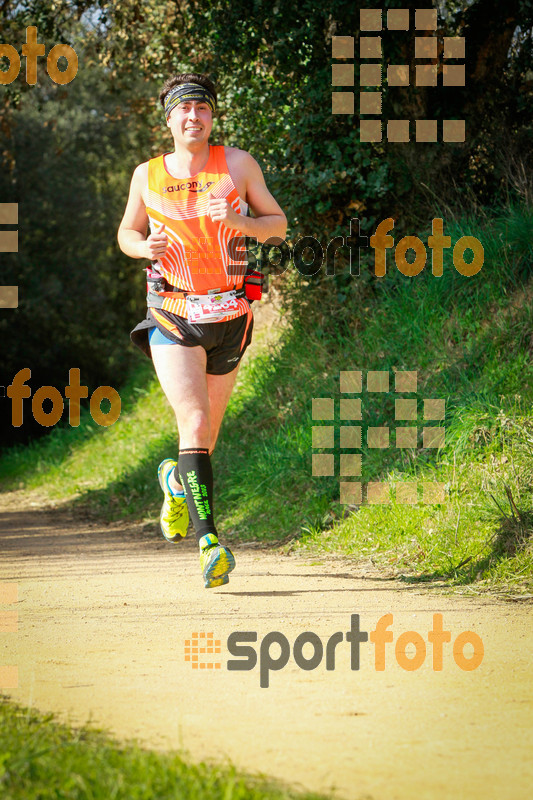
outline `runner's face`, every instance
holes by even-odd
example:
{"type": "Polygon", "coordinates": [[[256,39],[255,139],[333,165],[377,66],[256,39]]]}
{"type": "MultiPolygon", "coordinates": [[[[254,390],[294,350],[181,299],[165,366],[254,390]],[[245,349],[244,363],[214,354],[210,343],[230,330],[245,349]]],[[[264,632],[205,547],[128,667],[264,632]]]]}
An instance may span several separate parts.
{"type": "Polygon", "coordinates": [[[170,128],[176,142],[180,142],[186,145],[194,143],[202,144],[207,142],[209,136],[212,128],[212,111],[205,102],[193,100],[181,103],[172,111],[166,125],[170,128]]]}

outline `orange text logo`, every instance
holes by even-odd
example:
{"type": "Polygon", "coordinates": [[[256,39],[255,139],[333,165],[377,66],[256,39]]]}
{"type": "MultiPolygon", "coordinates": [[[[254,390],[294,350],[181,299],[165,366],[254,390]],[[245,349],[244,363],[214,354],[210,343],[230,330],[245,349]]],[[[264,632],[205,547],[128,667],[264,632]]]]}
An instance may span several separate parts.
{"type": "MultiPolygon", "coordinates": [[[[40,425],[48,427],[56,425],[62,417],[64,406],[63,398],[58,389],[52,386],[41,386],[32,397],[32,410],[34,418],[40,425]],[[52,405],[51,411],[44,411],[43,404],[45,400],[51,401],[52,405]]],[[[93,419],[99,426],[110,426],[117,421],[121,412],[121,400],[117,391],[109,386],[99,386],[92,394],[90,400],[90,412],[93,419]],[[101,400],[108,400],[110,407],[106,413],[101,410],[101,400]]],[[[7,396],[12,400],[12,426],[19,427],[23,422],[23,399],[31,397],[31,389],[26,383],[31,377],[31,369],[23,368],[16,373],[11,384],[7,388],[7,396]]],[[[69,383],[65,388],[65,396],[69,401],[69,422],[71,426],[77,427],[80,423],[80,399],[88,397],[88,387],[80,384],[80,370],[72,367],[69,371],[69,383]]]]}
{"type": "MultiPolygon", "coordinates": [[[[57,84],[63,85],[71,82],[76,76],[78,69],[78,59],[75,50],[70,46],[63,44],[58,44],[51,48],[48,54],[46,67],[49,77],[57,84]],[[58,64],[59,58],[64,58],[68,64],[65,69],[60,70],[58,64]]],[[[31,85],[37,84],[37,58],[45,55],[45,45],[37,42],[37,28],[29,25],[26,29],[26,43],[22,45],[22,56],[26,58],[26,82],[31,85]]],[[[19,75],[21,67],[21,59],[16,49],[9,43],[0,44],[0,58],[5,57],[9,62],[8,70],[0,70],[0,84],[6,85],[12,83],[19,75]]]]}

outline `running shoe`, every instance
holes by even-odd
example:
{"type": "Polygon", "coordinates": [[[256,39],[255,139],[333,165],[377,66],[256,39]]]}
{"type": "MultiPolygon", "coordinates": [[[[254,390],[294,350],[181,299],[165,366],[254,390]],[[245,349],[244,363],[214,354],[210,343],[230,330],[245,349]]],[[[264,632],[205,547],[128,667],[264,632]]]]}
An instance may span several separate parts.
{"type": "Polygon", "coordinates": [[[176,543],[186,536],[189,520],[189,515],[185,495],[184,493],[175,494],[171,489],[169,485],[169,478],[178,463],[174,460],[169,458],[160,463],[158,470],[158,477],[159,483],[164,494],[164,500],[161,511],[160,518],[160,525],[163,535],[167,541],[176,543]]]}
{"type": "Polygon", "coordinates": [[[213,534],[206,534],[200,540],[200,562],[204,579],[204,584],[205,588],[212,588],[229,583],[228,573],[234,569],[235,565],[235,559],[230,549],[226,547],[219,545],[217,536],[213,534]]]}

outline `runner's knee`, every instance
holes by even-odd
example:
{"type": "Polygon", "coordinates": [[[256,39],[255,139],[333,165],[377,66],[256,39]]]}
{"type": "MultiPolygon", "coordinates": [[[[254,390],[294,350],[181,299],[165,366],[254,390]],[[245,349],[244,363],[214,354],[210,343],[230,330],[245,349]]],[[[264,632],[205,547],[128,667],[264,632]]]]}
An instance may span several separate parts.
{"type": "Polygon", "coordinates": [[[186,414],[176,412],[178,427],[180,434],[180,438],[195,439],[210,441],[210,424],[208,414],[201,410],[197,410],[186,414]]]}

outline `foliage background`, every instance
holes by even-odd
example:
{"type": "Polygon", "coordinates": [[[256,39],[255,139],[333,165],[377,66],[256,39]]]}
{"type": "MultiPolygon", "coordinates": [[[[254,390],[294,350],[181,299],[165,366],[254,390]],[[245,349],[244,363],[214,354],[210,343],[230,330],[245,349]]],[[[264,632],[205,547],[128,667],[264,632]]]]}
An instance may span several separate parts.
{"type": "MultiPolygon", "coordinates": [[[[325,243],[335,235],[347,235],[350,218],[359,217],[363,233],[371,233],[380,219],[393,216],[398,231],[416,233],[437,213],[448,218],[465,211],[481,216],[511,200],[531,204],[533,76],[532,47],[533,6],[530,0],[439,2],[439,35],[467,36],[466,89],[384,89],[384,117],[465,117],[468,134],[465,144],[359,144],[356,117],[331,114],[331,36],[355,35],[355,87],[358,83],[359,7],[431,7],[431,2],[329,0],[321,4],[283,0],[175,0],[67,2],[63,0],[15,2],[0,3],[1,39],[21,49],[26,26],[34,24],[47,52],[54,43],[67,42],[77,50],[80,65],[77,77],[65,87],[54,84],[46,74],[44,57],[40,59],[37,86],[27,86],[23,71],[12,84],[0,87],[0,202],[19,202],[20,253],[1,255],[2,283],[19,285],[20,305],[16,311],[0,309],[1,385],[8,385],[18,368],[32,368],[32,390],[43,384],[64,388],[70,367],[78,366],[90,392],[100,384],[120,385],[141,357],[129,346],[128,331],[144,313],[143,264],[121,255],[115,240],[133,166],[171,146],[155,98],[166,75],[185,68],[208,72],[219,85],[221,104],[213,140],[249,149],[262,165],[270,188],[288,215],[290,241],[309,233],[325,243]]],[[[338,307],[361,292],[376,292],[374,284],[352,279],[342,262],[334,279],[321,273],[295,283],[303,301],[310,281],[326,295],[328,307],[338,307]]],[[[384,34],[384,63],[414,63],[413,31],[407,34],[384,34]]],[[[26,441],[44,432],[27,414],[23,427],[15,430],[2,414],[2,442],[26,441]]],[[[521,274],[526,281],[532,267],[527,258],[521,274]]]]}

